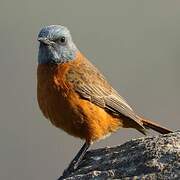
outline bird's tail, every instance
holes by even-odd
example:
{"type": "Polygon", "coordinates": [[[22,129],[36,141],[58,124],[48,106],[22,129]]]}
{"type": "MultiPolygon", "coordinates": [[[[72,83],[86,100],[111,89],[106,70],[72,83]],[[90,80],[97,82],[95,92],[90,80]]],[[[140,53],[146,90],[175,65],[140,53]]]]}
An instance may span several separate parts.
{"type": "Polygon", "coordinates": [[[162,134],[167,134],[173,132],[173,131],[166,128],[158,124],[146,119],[142,118],[141,117],[141,122],[142,122],[144,127],[147,128],[149,128],[162,134]]]}

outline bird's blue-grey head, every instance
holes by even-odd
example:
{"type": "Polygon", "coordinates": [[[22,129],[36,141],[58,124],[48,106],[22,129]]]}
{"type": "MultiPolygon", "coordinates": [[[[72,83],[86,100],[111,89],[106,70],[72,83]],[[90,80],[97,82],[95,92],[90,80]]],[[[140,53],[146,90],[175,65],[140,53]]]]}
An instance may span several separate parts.
{"type": "Polygon", "coordinates": [[[56,63],[54,64],[63,63],[72,60],[76,57],[77,48],[76,47],[72,40],[69,30],[65,27],[60,25],[52,25],[42,28],[38,35],[38,40],[40,43],[39,48],[38,59],[38,63],[41,64],[47,64],[56,63]]]}

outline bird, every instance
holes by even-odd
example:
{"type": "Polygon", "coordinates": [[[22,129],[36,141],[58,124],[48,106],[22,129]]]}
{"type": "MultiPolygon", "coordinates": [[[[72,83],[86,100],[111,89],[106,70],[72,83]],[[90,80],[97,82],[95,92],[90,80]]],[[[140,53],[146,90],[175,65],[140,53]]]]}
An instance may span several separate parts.
{"type": "Polygon", "coordinates": [[[60,25],[50,25],[42,28],[39,33],[37,39],[39,42],[38,61],[37,74],[37,98],[39,106],[44,116],[55,126],[63,130],[69,134],[84,140],[84,144],[69,165],[64,171],[61,177],[65,177],[76,169],[87,151],[93,143],[104,138],[110,134],[122,128],[133,128],[145,135],[147,134],[147,129],[152,129],[162,134],[171,133],[172,131],[152,121],[139,116],[126,101],[110,84],[99,70],[82,54],[73,41],[71,34],[67,27],[60,25]]]}

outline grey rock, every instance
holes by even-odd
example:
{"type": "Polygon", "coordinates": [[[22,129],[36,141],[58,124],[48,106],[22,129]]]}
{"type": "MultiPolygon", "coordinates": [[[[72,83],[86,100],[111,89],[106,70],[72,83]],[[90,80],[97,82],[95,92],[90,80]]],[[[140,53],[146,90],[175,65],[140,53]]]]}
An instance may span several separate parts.
{"type": "Polygon", "coordinates": [[[158,179],[163,180],[180,179],[180,131],[173,133],[151,137],[146,137],[132,140],[122,145],[114,147],[109,147],[88,151],[81,163],[76,171],[71,174],[66,180],[79,180],[81,179],[86,180],[93,179],[97,180],[112,179],[122,179],[126,180],[137,179],[151,180],[158,179]]]}

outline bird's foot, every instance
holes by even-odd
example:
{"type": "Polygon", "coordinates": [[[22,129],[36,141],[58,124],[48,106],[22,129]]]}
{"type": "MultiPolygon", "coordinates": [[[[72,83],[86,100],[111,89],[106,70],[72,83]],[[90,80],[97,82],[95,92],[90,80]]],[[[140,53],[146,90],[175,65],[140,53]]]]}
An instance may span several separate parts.
{"type": "Polygon", "coordinates": [[[77,162],[72,162],[68,168],[64,170],[63,175],[62,173],[62,177],[61,175],[58,180],[62,180],[71,175],[77,168],[79,163],[77,162]]]}
{"type": "Polygon", "coordinates": [[[73,160],[71,162],[67,169],[65,169],[62,176],[58,178],[60,179],[57,180],[62,180],[69,176],[76,170],[85,154],[90,145],[90,143],[85,142],[84,144],[73,160]]]}

